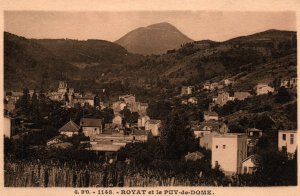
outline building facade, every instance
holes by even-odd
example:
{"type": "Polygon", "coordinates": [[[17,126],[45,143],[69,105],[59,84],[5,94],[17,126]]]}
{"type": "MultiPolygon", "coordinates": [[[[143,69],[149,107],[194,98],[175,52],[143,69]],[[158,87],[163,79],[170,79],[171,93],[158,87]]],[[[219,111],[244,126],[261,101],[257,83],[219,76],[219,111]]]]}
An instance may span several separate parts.
{"type": "Polygon", "coordinates": [[[80,128],[76,123],[71,120],[69,122],[64,125],[64,126],[59,129],[59,131],[61,135],[65,135],[69,137],[72,137],[74,135],[78,135],[80,128]]]}
{"type": "Polygon", "coordinates": [[[245,92],[238,91],[240,92],[234,92],[234,98],[238,100],[244,100],[249,97],[251,96],[250,92],[244,91],[245,92]]]}
{"type": "Polygon", "coordinates": [[[217,122],[219,119],[218,114],[216,112],[206,111],[204,113],[204,121],[216,120],[217,122]]]}
{"type": "Polygon", "coordinates": [[[278,133],[278,150],[281,151],[287,152],[289,154],[294,154],[297,148],[297,130],[279,130],[278,133]]]}
{"type": "Polygon", "coordinates": [[[188,95],[192,94],[193,88],[192,86],[183,86],[181,89],[181,95],[188,95]]]}
{"type": "Polygon", "coordinates": [[[261,95],[268,94],[270,92],[274,92],[274,88],[273,88],[266,84],[262,83],[258,84],[256,87],[255,85],[255,90],[257,95],[261,95]]]}
{"type": "Polygon", "coordinates": [[[160,132],[159,128],[161,127],[161,120],[156,120],[152,119],[154,120],[149,120],[145,122],[145,130],[147,131],[151,131],[152,135],[156,137],[159,136],[160,136],[160,132]]]}
{"type": "Polygon", "coordinates": [[[226,134],[221,134],[213,135],[212,140],[212,156],[211,163],[213,168],[217,167],[218,166],[224,171],[225,175],[230,175],[236,173],[242,173],[242,164],[243,160],[247,157],[247,136],[244,134],[228,133],[226,134]]]}
{"type": "Polygon", "coordinates": [[[14,134],[15,130],[14,132],[15,128],[15,119],[8,116],[4,116],[3,121],[3,132],[5,137],[11,138],[14,134]]]}
{"type": "Polygon", "coordinates": [[[150,117],[146,115],[141,115],[140,117],[139,115],[138,122],[138,126],[139,128],[144,127],[145,127],[146,122],[151,119],[150,118],[150,117]]]}
{"type": "Polygon", "coordinates": [[[121,115],[119,114],[115,114],[115,116],[112,121],[112,123],[116,125],[120,125],[121,127],[123,120],[123,119],[121,115]]]}
{"type": "Polygon", "coordinates": [[[258,166],[258,160],[256,156],[254,155],[252,155],[248,157],[242,161],[242,169],[241,174],[252,174],[257,170],[258,166]]]}
{"type": "Polygon", "coordinates": [[[83,118],[81,118],[80,122],[80,126],[84,135],[88,137],[92,137],[98,134],[102,133],[102,119],[83,118]]]}

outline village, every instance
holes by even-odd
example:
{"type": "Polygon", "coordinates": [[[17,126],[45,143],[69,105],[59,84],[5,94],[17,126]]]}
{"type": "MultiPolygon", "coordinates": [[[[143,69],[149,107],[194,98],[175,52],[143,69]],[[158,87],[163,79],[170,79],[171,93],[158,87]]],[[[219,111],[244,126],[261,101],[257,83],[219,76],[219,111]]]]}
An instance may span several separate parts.
{"type": "MultiPolygon", "coordinates": [[[[66,149],[74,146],[67,139],[81,134],[83,139],[79,142],[79,147],[90,151],[103,152],[110,157],[109,162],[113,162],[115,159],[114,154],[124,147],[128,144],[137,143],[146,143],[150,137],[160,141],[162,128],[164,129],[165,122],[161,119],[151,119],[147,114],[149,103],[137,101],[137,97],[132,94],[120,95],[116,101],[111,102],[103,102],[98,94],[88,93],[83,94],[76,92],[70,87],[66,81],[59,81],[57,91],[44,93],[47,99],[63,103],[61,107],[66,110],[76,107],[91,107],[101,111],[108,108],[112,110],[113,114],[111,120],[105,122],[103,118],[87,117],[83,114],[78,123],[71,119],[57,130],[59,134],[47,140],[45,145],[50,149],[66,149]]],[[[247,90],[232,90],[235,85],[235,80],[231,78],[227,78],[218,82],[207,81],[198,86],[181,86],[181,93],[174,98],[181,100],[181,105],[197,105],[199,101],[195,94],[199,93],[206,93],[212,96],[211,100],[206,111],[203,111],[203,120],[189,121],[189,127],[198,143],[199,147],[211,151],[211,168],[219,168],[228,176],[235,174],[251,174],[258,170],[260,158],[253,150],[261,137],[265,134],[264,130],[258,129],[255,126],[241,132],[230,130],[224,117],[219,115],[214,109],[217,106],[223,106],[230,102],[237,100],[242,101],[251,97],[260,96],[277,93],[275,88],[266,83],[258,83],[253,89],[247,90]]],[[[32,128],[34,123],[26,121],[26,116],[14,116],[13,114],[16,108],[17,101],[22,99],[23,92],[5,92],[5,117],[4,121],[5,127],[4,134],[6,138],[19,139],[30,132],[38,132],[43,130],[37,128],[32,128]]],[[[293,158],[297,148],[297,130],[291,129],[283,129],[278,131],[277,137],[278,141],[277,145],[278,151],[287,153],[290,160],[293,158]]],[[[291,78],[281,81],[280,86],[286,89],[295,89],[297,86],[297,78],[291,78]]],[[[188,152],[185,157],[186,162],[200,159],[204,156],[200,151],[188,152]]],[[[29,97],[39,96],[34,90],[28,90],[29,97]]]]}

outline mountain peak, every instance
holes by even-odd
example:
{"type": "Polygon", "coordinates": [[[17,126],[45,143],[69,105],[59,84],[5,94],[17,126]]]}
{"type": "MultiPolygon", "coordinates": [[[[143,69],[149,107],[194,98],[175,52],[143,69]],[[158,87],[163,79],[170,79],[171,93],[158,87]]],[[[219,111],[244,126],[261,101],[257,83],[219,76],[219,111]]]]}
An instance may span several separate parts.
{"type": "Polygon", "coordinates": [[[171,24],[167,22],[160,22],[162,23],[158,23],[147,26],[146,28],[172,28],[176,29],[176,27],[171,24]]]}
{"type": "Polygon", "coordinates": [[[161,54],[166,52],[167,50],[179,48],[182,44],[194,41],[189,38],[181,32],[174,26],[167,22],[163,22],[159,23],[153,24],[146,27],[140,27],[131,31],[124,36],[115,42],[126,48],[129,52],[147,55],[150,54],[161,54]]]}

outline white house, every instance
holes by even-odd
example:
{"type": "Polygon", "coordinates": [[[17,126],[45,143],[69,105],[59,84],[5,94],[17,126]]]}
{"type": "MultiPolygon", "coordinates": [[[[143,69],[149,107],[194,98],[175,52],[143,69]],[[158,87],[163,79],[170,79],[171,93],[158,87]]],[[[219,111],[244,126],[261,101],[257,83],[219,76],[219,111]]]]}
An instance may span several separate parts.
{"type": "Polygon", "coordinates": [[[199,124],[200,125],[194,126],[193,125],[192,129],[196,138],[206,136],[204,135],[209,134],[213,132],[214,132],[222,134],[227,133],[229,131],[228,126],[224,123],[220,121],[211,120],[209,121],[204,121],[199,124]]]}
{"type": "Polygon", "coordinates": [[[255,90],[257,95],[261,95],[268,94],[270,92],[274,92],[274,88],[271,87],[266,84],[262,83],[260,83],[255,86],[255,90]]]}
{"type": "Polygon", "coordinates": [[[248,157],[242,161],[242,169],[241,174],[252,174],[257,170],[258,166],[258,160],[256,156],[254,155],[252,155],[248,157]]]}
{"type": "Polygon", "coordinates": [[[95,95],[92,95],[88,94],[90,95],[78,96],[74,96],[73,100],[72,100],[74,104],[80,104],[82,106],[89,105],[93,107],[94,107],[95,103],[94,105],[95,101],[94,103],[95,97],[95,95]]]}
{"type": "Polygon", "coordinates": [[[218,119],[218,114],[215,112],[208,111],[204,111],[204,120],[207,121],[214,120],[218,121],[219,117],[218,119]]]}
{"type": "Polygon", "coordinates": [[[111,107],[114,111],[115,112],[119,112],[123,110],[127,105],[124,101],[116,101],[115,103],[114,101],[111,107]]]}
{"type": "Polygon", "coordinates": [[[114,119],[113,117],[112,123],[116,125],[122,125],[122,123],[123,119],[121,115],[117,113],[116,115],[115,113],[114,119]]]}
{"type": "Polygon", "coordinates": [[[191,97],[186,101],[189,103],[193,104],[197,104],[198,102],[196,97],[191,97]]]}
{"type": "Polygon", "coordinates": [[[48,140],[46,144],[48,145],[46,146],[51,146],[55,144],[61,143],[65,142],[63,140],[63,136],[62,138],[60,134],[59,136],[56,136],[48,140]]]}
{"type": "Polygon", "coordinates": [[[278,150],[280,151],[284,151],[290,154],[296,153],[295,152],[297,148],[297,130],[279,130],[278,133],[278,150]]]}
{"type": "Polygon", "coordinates": [[[85,136],[89,137],[97,135],[101,133],[102,131],[102,119],[83,118],[81,118],[80,123],[80,125],[85,136]]]}
{"type": "Polygon", "coordinates": [[[223,106],[224,105],[229,101],[232,101],[236,98],[231,96],[230,95],[228,92],[222,90],[218,92],[218,96],[215,98],[213,98],[213,100],[215,104],[223,106]]]}
{"type": "Polygon", "coordinates": [[[225,175],[230,175],[236,173],[241,173],[242,171],[242,164],[243,160],[247,157],[247,136],[246,134],[230,133],[225,133],[227,134],[223,134],[213,135],[212,140],[212,155],[211,164],[214,169],[217,165],[218,166],[224,171],[225,175]]]}
{"type": "Polygon", "coordinates": [[[147,114],[147,110],[149,106],[149,104],[147,103],[137,102],[138,104],[138,113],[141,115],[146,115],[147,114]]]}
{"type": "Polygon", "coordinates": [[[185,98],[185,100],[183,100],[182,99],[181,104],[186,105],[188,104],[188,102],[185,98]]]}
{"type": "Polygon", "coordinates": [[[188,95],[192,94],[193,88],[192,86],[183,86],[181,89],[181,95],[188,95]]]}
{"type": "Polygon", "coordinates": [[[251,96],[250,92],[244,91],[245,92],[240,91],[238,92],[234,92],[234,98],[238,100],[244,100],[249,97],[251,96]]]}
{"type": "Polygon", "coordinates": [[[206,82],[205,84],[204,82],[203,89],[213,91],[220,88],[222,88],[224,87],[216,82],[211,82],[213,83],[209,82],[206,82]]]}
{"type": "Polygon", "coordinates": [[[224,85],[226,86],[230,86],[228,85],[234,84],[234,79],[230,78],[228,78],[224,80],[224,85]]]}
{"type": "Polygon", "coordinates": [[[229,131],[228,127],[225,123],[218,121],[209,121],[205,122],[205,121],[201,123],[200,126],[195,128],[194,130],[194,134],[196,138],[199,138],[200,146],[206,149],[207,149],[211,150],[212,146],[212,136],[216,134],[224,134],[228,132],[229,131]]]}
{"type": "Polygon", "coordinates": [[[125,95],[119,96],[119,100],[122,101],[123,101],[127,104],[132,104],[136,102],[136,99],[134,95],[129,94],[125,95]]]}
{"type": "Polygon", "coordinates": [[[150,118],[150,117],[146,115],[141,115],[138,119],[138,127],[145,127],[146,122],[151,119],[150,118]]]}
{"type": "Polygon", "coordinates": [[[14,135],[15,123],[14,124],[15,120],[13,118],[6,116],[4,116],[3,121],[3,130],[4,136],[10,138],[14,135]]]}
{"type": "Polygon", "coordinates": [[[296,88],[297,86],[297,78],[292,78],[288,79],[281,81],[281,87],[284,86],[282,87],[289,88],[296,88]]]}
{"type": "Polygon", "coordinates": [[[208,90],[210,90],[210,82],[205,82],[203,85],[203,89],[208,90]]]}
{"type": "Polygon", "coordinates": [[[145,122],[145,130],[150,131],[151,131],[152,135],[154,136],[158,136],[160,135],[160,131],[159,129],[161,126],[161,120],[157,120],[153,119],[151,120],[149,120],[145,122]]]}
{"type": "Polygon", "coordinates": [[[69,122],[64,125],[64,126],[59,129],[59,131],[61,135],[65,135],[69,137],[72,137],[73,135],[77,135],[80,129],[80,128],[76,123],[71,120],[69,122]]]}

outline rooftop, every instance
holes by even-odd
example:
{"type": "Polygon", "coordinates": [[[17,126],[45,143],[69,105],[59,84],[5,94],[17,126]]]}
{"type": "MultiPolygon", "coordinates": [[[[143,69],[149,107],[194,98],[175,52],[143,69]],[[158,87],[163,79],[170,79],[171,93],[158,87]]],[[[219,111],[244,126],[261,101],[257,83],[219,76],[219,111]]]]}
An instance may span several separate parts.
{"type": "Polygon", "coordinates": [[[280,130],[277,132],[282,132],[293,133],[297,133],[297,130],[280,130]]]}
{"type": "Polygon", "coordinates": [[[204,111],[204,115],[217,116],[219,115],[215,112],[208,111],[204,111]]]}
{"type": "Polygon", "coordinates": [[[71,120],[59,129],[59,132],[78,132],[80,128],[76,123],[71,120]]]}
{"type": "Polygon", "coordinates": [[[201,122],[199,126],[195,128],[195,131],[200,131],[204,130],[204,127],[211,127],[211,130],[207,130],[210,131],[219,131],[221,126],[224,124],[223,122],[212,120],[208,121],[201,122]]]}
{"type": "Polygon", "coordinates": [[[101,127],[102,125],[102,121],[104,120],[100,119],[86,118],[81,118],[80,123],[81,126],[88,127],[101,127]]]}
{"type": "Polygon", "coordinates": [[[224,134],[221,134],[213,135],[214,138],[218,137],[219,139],[219,137],[226,138],[234,138],[242,136],[246,136],[244,137],[248,136],[244,133],[228,133],[224,134]]]}
{"type": "Polygon", "coordinates": [[[157,124],[161,123],[161,120],[153,119],[146,121],[149,122],[151,124],[157,124]]]}

